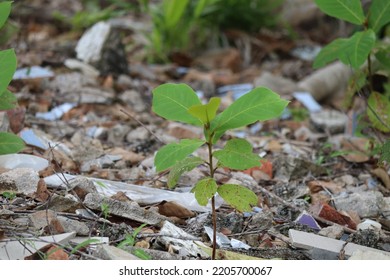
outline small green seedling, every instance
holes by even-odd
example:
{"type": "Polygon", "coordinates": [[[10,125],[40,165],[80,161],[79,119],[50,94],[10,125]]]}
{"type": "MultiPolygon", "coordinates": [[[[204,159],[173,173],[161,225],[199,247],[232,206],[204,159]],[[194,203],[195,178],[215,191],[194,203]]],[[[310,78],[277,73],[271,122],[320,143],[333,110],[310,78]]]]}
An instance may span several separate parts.
{"type": "Polygon", "coordinates": [[[364,11],[360,0],[315,0],[315,2],[322,11],[327,14],[338,19],[343,20],[356,25],[362,31],[358,31],[348,38],[338,38],[323,48],[317,56],[313,64],[314,68],[319,68],[337,59],[355,70],[361,69],[364,74],[357,70],[353,83],[359,91],[367,82],[370,93],[367,102],[367,115],[374,128],[384,132],[390,132],[390,122],[389,113],[390,111],[389,88],[387,96],[374,91],[374,86],[373,77],[375,70],[373,59],[376,58],[376,62],[381,71],[377,70],[377,73],[390,71],[390,45],[386,40],[380,41],[379,36],[383,27],[390,23],[390,0],[372,0],[367,12],[364,11]]]}
{"type": "Polygon", "coordinates": [[[249,211],[259,202],[256,194],[241,185],[233,184],[219,184],[214,177],[215,171],[219,168],[227,168],[235,170],[243,170],[260,165],[260,157],[252,152],[252,145],[246,139],[229,139],[223,149],[215,150],[215,144],[226,131],[248,125],[258,121],[263,121],[278,117],[287,105],[288,101],[281,99],[279,95],[267,88],[255,88],[238,99],[222,112],[218,114],[220,98],[216,97],[211,98],[207,104],[203,104],[194,91],[188,86],[184,84],[172,84],[168,83],[157,87],[153,91],[153,112],[166,119],[203,127],[204,133],[204,139],[184,139],[177,143],[167,144],[158,151],[154,161],[157,173],[170,169],[168,180],[168,185],[171,189],[176,185],[181,175],[201,165],[207,165],[209,172],[208,176],[196,183],[192,190],[198,203],[204,207],[211,201],[213,226],[214,230],[212,259],[215,259],[216,245],[216,217],[215,198],[217,194],[239,212],[249,211]],[[208,158],[204,159],[192,155],[201,145],[206,145],[208,150],[208,158]]]}
{"type": "MultiPolygon", "coordinates": [[[[124,240],[120,242],[117,246],[117,247],[121,249],[125,247],[126,246],[134,246],[136,242],[137,236],[140,232],[146,225],[147,224],[142,224],[134,230],[132,234],[127,234],[124,240]]],[[[146,260],[150,260],[151,258],[152,257],[143,250],[139,248],[136,248],[132,253],[141,259],[146,260]]]]}
{"type": "Polygon", "coordinates": [[[16,197],[16,193],[12,192],[11,192],[5,191],[7,192],[4,192],[1,194],[4,198],[8,200],[12,200],[16,197]]]}
{"type": "MultiPolygon", "coordinates": [[[[17,106],[17,99],[7,88],[12,79],[17,67],[17,61],[15,53],[13,49],[9,49],[0,51],[0,111],[7,110],[11,109],[17,106]]],[[[0,132],[0,155],[14,153],[18,152],[24,148],[24,142],[20,138],[15,135],[11,133],[4,132],[0,132]]],[[[8,18],[11,10],[11,1],[0,2],[0,30],[8,18]]]]}

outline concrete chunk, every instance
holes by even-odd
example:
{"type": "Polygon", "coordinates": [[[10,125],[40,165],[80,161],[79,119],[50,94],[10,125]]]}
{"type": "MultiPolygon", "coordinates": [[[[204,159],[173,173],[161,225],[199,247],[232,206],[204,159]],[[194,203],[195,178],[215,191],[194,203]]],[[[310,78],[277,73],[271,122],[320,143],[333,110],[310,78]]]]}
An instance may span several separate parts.
{"type": "MultiPolygon", "coordinates": [[[[289,229],[289,236],[291,240],[292,246],[299,248],[311,250],[312,249],[319,249],[333,253],[339,253],[343,248],[345,241],[337,240],[330,238],[325,237],[310,233],[289,229]]],[[[372,248],[359,245],[353,243],[349,243],[344,247],[345,255],[346,257],[350,257],[355,251],[359,250],[364,251],[368,251],[383,254],[390,257],[390,253],[372,248]]]]}
{"type": "Polygon", "coordinates": [[[115,215],[151,225],[156,225],[168,219],[167,217],[161,215],[156,212],[142,208],[135,202],[124,202],[113,199],[99,194],[90,193],[85,196],[84,204],[91,209],[96,210],[101,210],[101,205],[104,203],[108,205],[109,213],[115,215]]]}

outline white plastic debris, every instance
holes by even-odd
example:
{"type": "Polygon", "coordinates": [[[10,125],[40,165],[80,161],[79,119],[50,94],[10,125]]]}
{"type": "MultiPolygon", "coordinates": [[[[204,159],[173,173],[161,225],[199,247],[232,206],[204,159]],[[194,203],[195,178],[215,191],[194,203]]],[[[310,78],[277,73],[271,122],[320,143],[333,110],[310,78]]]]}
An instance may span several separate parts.
{"type": "Polygon", "coordinates": [[[251,248],[252,247],[248,245],[239,240],[233,239],[232,237],[230,244],[232,248],[237,249],[243,249],[247,250],[251,248]]]}
{"type": "Polygon", "coordinates": [[[36,113],[36,117],[39,118],[46,120],[52,121],[60,119],[63,115],[76,106],[76,103],[64,103],[52,109],[51,111],[42,113],[43,112],[40,112],[36,113]]]}
{"type": "Polygon", "coordinates": [[[50,70],[43,68],[39,66],[31,66],[33,67],[28,67],[19,69],[15,71],[13,78],[14,80],[23,79],[32,79],[45,78],[49,78],[54,76],[54,73],[50,70]]]}
{"type": "Polygon", "coordinates": [[[321,47],[319,46],[300,46],[298,47],[293,49],[291,53],[294,56],[303,60],[308,61],[313,61],[317,55],[321,50],[321,47]]]}
{"type": "Polygon", "coordinates": [[[321,111],[322,107],[319,104],[313,97],[309,92],[294,92],[293,95],[297,100],[301,103],[312,113],[313,113],[321,111]]]}
{"type": "Polygon", "coordinates": [[[76,232],[70,232],[68,233],[59,234],[57,235],[45,236],[37,238],[32,236],[31,237],[21,238],[17,240],[11,240],[3,239],[0,243],[0,260],[22,260],[26,257],[31,255],[53,242],[58,243],[56,244],[66,245],[70,240],[76,236],[76,232]]]}
{"type": "Polygon", "coordinates": [[[167,221],[165,221],[163,226],[160,231],[160,235],[157,240],[162,243],[167,247],[170,246],[179,252],[179,255],[186,256],[193,256],[198,257],[196,256],[209,257],[206,253],[194,243],[197,238],[187,233],[173,224],[167,221]]]}
{"type": "MultiPolygon", "coordinates": [[[[219,232],[217,232],[216,237],[216,241],[217,245],[221,248],[227,248],[242,249],[246,249],[246,250],[251,248],[250,246],[236,239],[230,239],[226,236],[223,234],[219,232]]],[[[207,226],[204,226],[205,231],[211,240],[213,239],[213,229],[207,226]]]]}
{"type": "MultiPolygon", "coordinates": [[[[124,193],[132,200],[140,204],[154,204],[165,200],[175,202],[192,211],[205,212],[211,211],[211,206],[210,202],[207,206],[200,206],[196,200],[194,194],[189,192],[178,192],[130,184],[114,181],[92,178],[87,178],[94,182],[98,192],[110,197],[120,191],[124,193]]],[[[68,174],[62,174],[58,173],[45,178],[45,181],[48,186],[59,188],[65,188],[64,182],[69,181],[76,177],[76,176],[68,174]]],[[[220,207],[223,202],[222,198],[216,196],[216,208],[220,207]]]]}
{"type": "MultiPolygon", "coordinates": [[[[219,247],[223,248],[230,247],[230,239],[223,234],[219,232],[217,232],[216,237],[216,242],[219,247]]],[[[213,240],[213,229],[207,226],[204,226],[204,228],[206,232],[210,239],[211,240],[213,240]]]]}

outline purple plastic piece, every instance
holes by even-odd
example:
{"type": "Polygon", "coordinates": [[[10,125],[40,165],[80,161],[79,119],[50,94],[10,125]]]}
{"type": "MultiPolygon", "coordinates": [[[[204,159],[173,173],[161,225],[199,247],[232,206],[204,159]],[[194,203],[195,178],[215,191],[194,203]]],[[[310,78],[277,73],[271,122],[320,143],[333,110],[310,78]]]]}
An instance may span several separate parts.
{"type": "Polygon", "coordinates": [[[298,216],[298,218],[294,221],[296,222],[303,225],[306,225],[311,228],[315,230],[320,230],[321,228],[314,218],[309,214],[307,213],[303,213],[298,216]]]}

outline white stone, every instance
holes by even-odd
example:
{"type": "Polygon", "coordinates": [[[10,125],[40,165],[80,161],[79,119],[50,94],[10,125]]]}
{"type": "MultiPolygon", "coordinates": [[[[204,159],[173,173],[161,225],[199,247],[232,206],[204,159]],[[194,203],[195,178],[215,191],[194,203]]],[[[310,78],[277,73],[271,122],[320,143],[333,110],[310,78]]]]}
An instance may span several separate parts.
{"type": "Polygon", "coordinates": [[[378,230],[378,232],[381,228],[381,224],[375,221],[369,219],[365,219],[361,224],[360,222],[357,226],[358,231],[359,230],[364,230],[369,229],[378,230]]]}
{"type": "Polygon", "coordinates": [[[76,48],[77,58],[89,64],[97,63],[101,58],[102,50],[111,30],[110,24],[103,22],[98,22],[93,26],[86,32],[84,34],[78,42],[76,48]]]}

